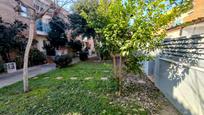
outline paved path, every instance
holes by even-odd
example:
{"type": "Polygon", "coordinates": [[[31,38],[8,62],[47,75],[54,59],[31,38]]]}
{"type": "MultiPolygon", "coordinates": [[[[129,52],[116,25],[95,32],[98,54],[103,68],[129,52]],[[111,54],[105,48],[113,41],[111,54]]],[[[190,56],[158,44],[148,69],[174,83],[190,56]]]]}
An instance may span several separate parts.
{"type": "MultiPolygon", "coordinates": [[[[17,70],[17,72],[13,73],[11,73],[7,74],[9,73],[1,74],[0,77],[0,88],[10,85],[22,80],[22,73],[23,75],[22,69],[21,70],[17,70]]],[[[31,67],[29,69],[29,78],[37,76],[37,75],[46,73],[55,69],[56,69],[56,65],[54,64],[45,64],[43,65],[31,67]]],[[[73,60],[71,64],[74,64],[79,62],[79,58],[73,58],[73,60]]]]}
{"type": "MultiPolygon", "coordinates": [[[[22,73],[23,75],[22,69],[20,70],[16,71],[18,72],[11,73],[7,74],[9,73],[1,74],[0,77],[0,88],[10,85],[22,80],[22,73]]],[[[56,69],[56,65],[54,64],[47,64],[38,66],[30,67],[29,70],[29,78],[34,77],[40,74],[46,73],[52,70],[56,69]]]]}

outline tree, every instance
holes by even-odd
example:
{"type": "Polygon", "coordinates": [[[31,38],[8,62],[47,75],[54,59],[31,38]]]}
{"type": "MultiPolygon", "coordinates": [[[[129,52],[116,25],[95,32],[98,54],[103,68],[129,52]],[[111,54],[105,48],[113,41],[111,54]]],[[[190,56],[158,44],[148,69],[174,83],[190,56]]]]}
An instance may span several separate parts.
{"type": "Polygon", "coordinates": [[[50,26],[51,31],[48,34],[48,40],[50,41],[50,45],[54,47],[54,49],[58,49],[60,46],[64,46],[67,45],[68,40],[67,39],[65,31],[67,28],[65,21],[61,18],[57,16],[54,16],[50,22],[49,24],[50,26]]]}
{"type": "Polygon", "coordinates": [[[95,30],[93,28],[89,27],[87,22],[86,19],[85,19],[80,15],[76,13],[71,13],[73,14],[69,14],[68,17],[69,24],[68,25],[68,29],[71,30],[72,34],[71,32],[73,38],[75,38],[77,36],[82,35],[84,38],[84,36],[88,37],[88,38],[92,36],[93,38],[95,35],[95,30]]]}
{"type": "MultiPolygon", "coordinates": [[[[107,26],[108,22],[107,18],[101,15],[98,15],[98,11],[99,1],[97,0],[78,0],[72,7],[73,12],[77,13],[84,17],[86,20],[88,24],[88,28],[89,27],[94,31],[94,35],[96,46],[98,56],[99,54],[100,59],[104,59],[108,58],[110,53],[107,47],[106,46],[104,37],[101,30],[102,30],[103,27],[107,26]]],[[[108,0],[105,1],[108,3],[108,0]]]]}
{"type": "Polygon", "coordinates": [[[22,23],[21,21],[16,20],[12,23],[8,23],[3,21],[1,17],[0,18],[0,33],[1,31],[0,40],[0,53],[3,58],[4,61],[7,62],[13,61],[12,59],[11,61],[10,55],[10,51],[14,50],[19,52],[21,54],[25,49],[26,39],[24,35],[22,33],[26,28],[27,30],[27,25],[22,23]]]}
{"type": "Polygon", "coordinates": [[[129,72],[140,73],[141,71],[141,62],[150,59],[149,53],[155,49],[164,38],[166,34],[166,29],[171,22],[183,12],[189,9],[191,5],[192,0],[183,1],[179,2],[176,0],[125,0],[127,1],[121,0],[99,0],[97,7],[94,13],[94,15],[90,15],[87,11],[82,9],[81,14],[87,21],[91,27],[94,27],[97,31],[97,33],[102,34],[104,40],[103,41],[104,46],[110,51],[113,58],[114,72],[118,79],[119,91],[121,91],[120,87],[122,74],[122,64],[126,65],[125,66],[125,70],[129,72]]]}
{"type": "Polygon", "coordinates": [[[73,1],[71,0],[62,0],[64,1],[58,0],[54,0],[54,2],[48,6],[48,8],[43,11],[40,11],[31,6],[30,6],[26,4],[21,0],[14,0],[17,2],[17,6],[13,9],[17,12],[21,12],[21,8],[20,5],[23,5],[31,10],[32,10],[31,15],[28,17],[30,18],[29,33],[28,43],[27,43],[24,56],[23,73],[23,80],[24,88],[24,92],[28,92],[29,91],[28,82],[28,64],[29,54],[33,39],[34,39],[36,32],[35,22],[39,19],[40,19],[51,9],[53,9],[53,15],[54,15],[58,14],[61,9],[67,4],[73,1]]]}

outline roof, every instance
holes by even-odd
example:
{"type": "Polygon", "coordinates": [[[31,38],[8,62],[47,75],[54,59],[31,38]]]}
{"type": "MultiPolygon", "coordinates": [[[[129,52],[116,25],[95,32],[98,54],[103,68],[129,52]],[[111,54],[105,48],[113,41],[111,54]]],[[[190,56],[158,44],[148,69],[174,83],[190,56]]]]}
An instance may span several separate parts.
{"type": "Polygon", "coordinates": [[[189,21],[179,25],[172,27],[168,28],[167,31],[171,31],[180,29],[188,26],[200,23],[204,22],[204,17],[199,17],[199,18],[189,21]]]}

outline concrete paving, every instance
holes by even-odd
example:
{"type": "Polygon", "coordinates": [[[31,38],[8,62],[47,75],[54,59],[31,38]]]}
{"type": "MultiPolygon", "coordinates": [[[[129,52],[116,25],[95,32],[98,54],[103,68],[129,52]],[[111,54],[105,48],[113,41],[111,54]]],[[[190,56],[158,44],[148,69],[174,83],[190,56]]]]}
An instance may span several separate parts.
{"type": "MultiPolygon", "coordinates": [[[[0,88],[10,85],[22,80],[22,76],[23,74],[22,69],[20,70],[15,71],[17,72],[11,73],[5,73],[0,75],[0,88]]],[[[43,74],[56,69],[56,64],[43,64],[45,65],[41,65],[32,67],[29,68],[29,78],[31,78],[41,74],[43,74]]],[[[79,62],[80,61],[79,58],[74,58],[73,57],[72,62],[71,64],[75,64],[79,62]]]]}
{"type": "MultiPolygon", "coordinates": [[[[22,69],[20,70],[16,70],[18,71],[13,73],[9,73],[1,74],[0,77],[0,88],[10,85],[22,80],[22,76],[23,72],[22,69]]],[[[31,67],[29,69],[29,78],[37,76],[37,75],[46,73],[52,70],[56,69],[56,65],[54,64],[45,64],[43,65],[31,67]]]]}

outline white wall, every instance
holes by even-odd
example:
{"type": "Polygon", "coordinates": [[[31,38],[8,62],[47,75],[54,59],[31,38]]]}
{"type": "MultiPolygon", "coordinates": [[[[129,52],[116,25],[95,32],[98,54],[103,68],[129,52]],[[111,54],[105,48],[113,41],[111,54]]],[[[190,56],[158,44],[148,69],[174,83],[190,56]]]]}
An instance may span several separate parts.
{"type": "Polygon", "coordinates": [[[189,115],[204,115],[204,71],[200,68],[196,69],[195,67],[187,66],[183,66],[178,63],[174,63],[170,61],[167,60],[157,59],[157,65],[155,75],[155,83],[157,87],[161,90],[170,101],[182,114],[189,115]]]}
{"type": "Polygon", "coordinates": [[[37,45],[37,49],[41,51],[41,52],[45,52],[45,49],[43,48],[44,46],[43,42],[44,40],[47,41],[46,37],[41,36],[37,36],[36,39],[38,41],[37,45]]]}
{"type": "Polygon", "coordinates": [[[183,28],[182,32],[182,36],[187,36],[188,37],[192,35],[199,34],[203,34],[204,32],[204,22],[202,23],[201,23],[193,25],[183,28]]]}
{"type": "Polygon", "coordinates": [[[174,38],[183,36],[187,36],[188,37],[192,35],[199,34],[203,34],[204,32],[204,22],[196,24],[189,26],[185,27],[181,30],[182,29],[170,30],[167,32],[167,38],[174,38]]]}
{"type": "MultiPolygon", "coordinates": [[[[144,68],[146,74],[151,76],[151,80],[155,80],[154,81],[156,85],[163,93],[168,99],[182,114],[187,115],[204,115],[204,53],[203,55],[204,50],[202,47],[204,48],[204,42],[203,44],[204,36],[204,35],[200,35],[199,37],[187,38],[174,38],[174,40],[170,39],[170,41],[165,42],[166,46],[170,46],[174,48],[164,48],[163,51],[168,50],[172,50],[177,53],[175,54],[183,54],[179,56],[177,55],[173,55],[171,51],[164,53],[166,52],[160,52],[160,54],[155,58],[154,63],[146,62],[144,68]],[[181,46],[186,47],[187,45],[189,49],[187,50],[182,49],[181,46]],[[195,51],[196,54],[188,51],[195,51]],[[179,50],[182,51],[186,51],[184,52],[178,52],[179,50]],[[182,46],[183,43],[188,43],[183,45],[182,46]],[[195,44],[189,44],[191,43],[197,43],[195,44]],[[196,47],[191,47],[194,45],[196,47]],[[185,57],[185,56],[189,56],[190,57],[185,57]],[[152,72],[153,70],[153,74],[152,76],[152,72]],[[171,45],[174,44],[174,46],[171,45]]],[[[189,27],[184,29],[186,35],[190,35],[193,33],[190,33],[192,27],[189,27]]],[[[201,26],[201,30],[195,30],[194,33],[199,34],[197,33],[202,33],[203,26],[202,25],[198,27],[200,28],[201,26]]]]}

